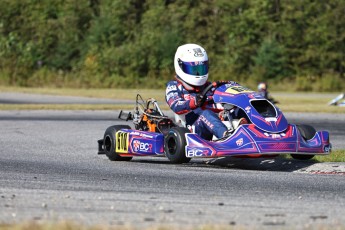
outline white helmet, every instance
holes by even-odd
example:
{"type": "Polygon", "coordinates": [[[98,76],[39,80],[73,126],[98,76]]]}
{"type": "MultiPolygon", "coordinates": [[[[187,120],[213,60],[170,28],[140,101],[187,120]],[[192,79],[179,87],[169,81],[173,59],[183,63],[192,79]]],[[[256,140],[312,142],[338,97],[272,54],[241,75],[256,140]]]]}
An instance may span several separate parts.
{"type": "Polygon", "coordinates": [[[259,92],[266,91],[267,91],[267,87],[268,88],[266,83],[264,82],[260,82],[258,85],[258,90],[259,92]]]}
{"type": "Polygon", "coordinates": [[[175,54],[174,63],[175,70],[177,77],[186,83],[193,86],[201,86],[205,84],[208,78],[208,57],[205,49],[198,45],[194,44],[184,44],[186,45],[179,46],[175,54]]]}

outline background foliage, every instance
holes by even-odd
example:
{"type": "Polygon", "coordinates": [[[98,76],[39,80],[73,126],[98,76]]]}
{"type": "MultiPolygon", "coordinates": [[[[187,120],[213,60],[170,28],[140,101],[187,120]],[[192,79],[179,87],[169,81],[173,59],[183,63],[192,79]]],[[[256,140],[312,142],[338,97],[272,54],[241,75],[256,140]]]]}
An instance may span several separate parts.
{"type": "Polygon", "coordinates": [[[243,82],[255,86],[259,80],[271,82],[277,89],[285,89],[289,85],[298,90],[338,91],[345,89],[345,1],[341,0],[318,1],[308,0],[304,1],[296,0],[231,0],[125,0],[2,0],[0,10],[0,83],[5,85],[70,87],[130,87],[162,88],[174,75],[173,58],[176,48],[183,43],[196,43],[205,47],[208,52],[211,64],[210,80],[228,79],[243,82]]]}

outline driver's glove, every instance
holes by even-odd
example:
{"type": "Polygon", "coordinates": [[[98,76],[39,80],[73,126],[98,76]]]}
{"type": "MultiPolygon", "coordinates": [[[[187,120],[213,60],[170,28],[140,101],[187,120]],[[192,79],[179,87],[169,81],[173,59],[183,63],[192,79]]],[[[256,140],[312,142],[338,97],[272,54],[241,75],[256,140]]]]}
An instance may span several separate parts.
{"type": "Polygon", "coordinates": [[[196,97],[191,99],[189,103],[191,109],[195,109],[199,107],[201,107],[207,103],[209,103],[207,102],[213,99],[212,96],[204,96],[207,98],[203,98],[202,95],[198,94],[196,97]]]}
{"type": "Polygon", "coordinates": [[[198,94],[196,97],[192,97],[189,102],[189,105],[192,110],[202,106],[203,102],[203,98],[202,96],[198,94]]]}

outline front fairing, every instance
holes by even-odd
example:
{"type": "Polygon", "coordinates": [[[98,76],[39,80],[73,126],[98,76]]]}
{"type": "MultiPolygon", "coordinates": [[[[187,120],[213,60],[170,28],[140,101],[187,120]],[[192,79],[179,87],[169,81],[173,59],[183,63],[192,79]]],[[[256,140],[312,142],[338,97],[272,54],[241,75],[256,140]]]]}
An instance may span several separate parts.
{"type": "Polygon", "coordinates": [[[213,141],[206,141],[196,134],[190,133],[186,134],[186,157],[220,157],[229,156],[248,155],[259,154],[264,155],[287,154],[305,154],[322,155],[329,154],[331,150],[331,145],[329,139],[329,133],[326,131],[318,131],[312,139],[308,140],[304,140],[297,128],[296,125],[288,125],[288,128],[284,132],[278,133],[270,133],[263,131],[252,124],[246,124],[240,126],[231,136],[223,140],[213,141]]]}
{"type": "Polygon", "coordinates": [[[237,107],[241,109],[245,112],[252,123],[262,130],[273,133],[277,133],[282,132],[287,129],[288,123],[282,112],[274,105],[260,94],[240,85],[226,84],[217,88],[214,92],[213,99],[215,103],[225,104],[229,104],[237,107]]]}

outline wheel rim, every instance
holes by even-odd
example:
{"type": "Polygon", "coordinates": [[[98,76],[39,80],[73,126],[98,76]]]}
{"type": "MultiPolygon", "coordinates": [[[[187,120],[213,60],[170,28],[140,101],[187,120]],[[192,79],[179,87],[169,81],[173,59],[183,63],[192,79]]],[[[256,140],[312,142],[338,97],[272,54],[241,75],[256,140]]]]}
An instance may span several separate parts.
{"type": "Polygon", "coordinates": [[[176,151],[176,142],[174,138],[170,137],[168,140],[167,145],[168,147],[168,151],[170,155],[174,155],[176,151]]]}
{"type": "Polygon", "coordinates": [[[109,152],[111,149],[112,145],[110,136],[106,136],[104,140],[104,146],[105,150],[109,152]]]}

